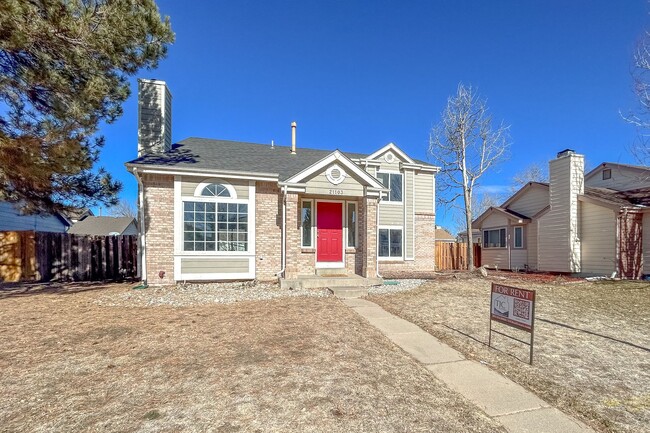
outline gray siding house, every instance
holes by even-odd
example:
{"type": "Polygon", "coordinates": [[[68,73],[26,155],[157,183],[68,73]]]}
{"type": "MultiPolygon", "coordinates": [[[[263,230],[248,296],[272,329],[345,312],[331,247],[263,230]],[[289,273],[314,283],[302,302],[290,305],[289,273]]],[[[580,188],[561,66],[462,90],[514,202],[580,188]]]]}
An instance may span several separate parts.
{"type": "Polygon", "coordinates": [[[0,200],[0,231],[25,231],[52,232],[63,233],[67,231],[71,223],[62,213],[47,214],[23,215],[18,208],[14,204],[0,200]]]}
{"type": "Polygon", "coordinates": [[[171,145],[171,95],[165,83],[157,80],[139,80],[139,127],[138,158],[125,164],[138,180],[142,268],[148,284],[169,284],[179,281],[208,280],[279,280],[285,286],[307,286],[314,278],[325,276],[340,278],[343,285],[361,279],[366,283],[376,283],[384,275],[410,275],[435,270],[435,178],[438,168],[410,157],[392,142],[369,154],[308,148],[296,145],[296,123],[292,124],[292,146],[283,146],[201,138],[188,138],[171,145]]]}

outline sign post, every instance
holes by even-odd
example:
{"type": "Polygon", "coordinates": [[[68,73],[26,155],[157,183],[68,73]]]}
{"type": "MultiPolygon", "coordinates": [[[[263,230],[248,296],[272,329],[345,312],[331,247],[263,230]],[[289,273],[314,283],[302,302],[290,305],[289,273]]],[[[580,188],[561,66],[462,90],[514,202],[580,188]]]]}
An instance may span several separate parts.
{"type": "Polygon", "coordinates": [[[532,366],[533,353],[534,331],[535,291],[523,289],[492,283],[491,294],[490,317],[490,328],[488,346],[491,347],[491,341],[493,332],[530,346],[529,362],[532,366]],[[492,320],[530,333],[530,342],[524,341],[510,335],[492,329],[492,320]]]}

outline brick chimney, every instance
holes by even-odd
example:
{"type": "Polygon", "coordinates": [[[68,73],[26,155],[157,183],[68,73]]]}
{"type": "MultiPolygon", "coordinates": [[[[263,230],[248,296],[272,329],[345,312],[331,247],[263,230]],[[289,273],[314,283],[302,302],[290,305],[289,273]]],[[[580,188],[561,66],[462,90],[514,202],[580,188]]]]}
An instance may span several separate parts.
{"type": "Polygon", "coordinates": [[[144,154],[168,152],[171,148],[172,138],[172,106],[172,96],[164,81],[148,79],[138,79],[138,158],[144,154]]]}
{"type": "Polygon", "coordinates": [[[579,233],[578,196],[584,193],[584,156],[576,153],[569,148],[558,153],[556,159],[549,161],[549,197],[550,210],[540,221],[539,234],[539,268],[548,271],[577,273],[581,271],[581,249],[579,233]]]}

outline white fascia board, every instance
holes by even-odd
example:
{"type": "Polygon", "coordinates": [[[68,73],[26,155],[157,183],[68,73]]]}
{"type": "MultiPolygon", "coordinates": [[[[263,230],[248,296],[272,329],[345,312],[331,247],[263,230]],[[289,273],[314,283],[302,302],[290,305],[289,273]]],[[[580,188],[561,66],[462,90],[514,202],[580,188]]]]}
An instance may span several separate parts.
{"type": "Polygon", "coordinates": [[[332,162],[337,161],[366,182],[371,186],[377,188],[384,188],[380,182],[364,170],[362,169],[349,158],[337,150],[319,161],[285,181],[286,184],[292,184],[300,183],[306,178],[324,168],[332,162]]]}
{"type": "Polygon", "coordinates": [[[133,173],[133,171],[136,167],[139,173],[155,174],[176,175],[196,176],[217,177],[248,180],[273,181],[278,181],[278,175],[270,173],[251,173],[219,170],[219,171],[196,170],[186,169],[155,167],[149,168],[138,165],[125,164],[128,170],[133,173]]]}
{"type": "Polygon", "coordinates": [[[440,167],[432,166],[425,166],[421,164],[413,163],[401,163],[401,167],[404,169],[408,169],[425,172],[437,173],[440,171],[440,167]]]}
{"type": "Polygon", "coordinates": [[[413,164],[415,163],[412,158],[411,158],[404,152],[400,149],[392,142],[386,145],[370,155],[366,159],[370,160],[376,158],[380,155],[388,150],[391,150],[398,154],[401,158],[405,160],[409,163],[413,164]]]}
{"type": "Polygon", "coordinates": [[[350,159],[354,162],[358,164],[361,164],[373,167],[379,167],[381,166],[381,162],[373,160],[369,160],[364,158],[357,158],[353,159],[350,159]]]}

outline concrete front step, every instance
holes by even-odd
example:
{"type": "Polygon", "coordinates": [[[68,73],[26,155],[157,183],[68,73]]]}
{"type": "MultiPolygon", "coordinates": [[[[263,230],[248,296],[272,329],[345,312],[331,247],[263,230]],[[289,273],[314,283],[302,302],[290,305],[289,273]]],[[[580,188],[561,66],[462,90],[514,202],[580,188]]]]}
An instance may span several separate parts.
{"type": "Polygon", "coordinates": [[[327,277],[334,276],[339,277],[344,276],[348,276],[348,270],[345,268],[317,268],[315,272],[317,276],[327,277]]]}
{"type": "Polygon", "coordinates": [[[307,276],[299,276],[294,279],[280,279],[280,285],[282,289],[287,289],[292,288],[296,289],[325,288],[354,287],[360,288],[383,284],[383,280],[380,278],[365,278],[357,275],[339,276],[324,276],[311,275],[307,276]]]}
{"type": "Polygon", "coordinates": [[[337,297],[340,298],[347,299],[360,298],[366,296],[368,293],[368,287],[329,287],[329,291],[337,297]]]}

